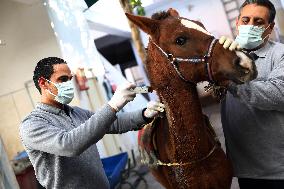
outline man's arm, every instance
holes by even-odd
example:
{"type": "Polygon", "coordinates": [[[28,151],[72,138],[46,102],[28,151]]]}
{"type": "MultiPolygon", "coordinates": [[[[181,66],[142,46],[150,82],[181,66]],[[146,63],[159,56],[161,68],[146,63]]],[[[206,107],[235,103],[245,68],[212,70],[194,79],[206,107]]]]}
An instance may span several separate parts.
{"type": "Polygon", "coordinates": [[[146,122],[147,121],[143,116],[143,110],[136,110],[138,111],[131,112],[127,112],[121,113],[117,115],[117,119],[115,121],[112,125],[107,133],[109,134],[120,133],[124,133],[128,131],[141,129],[146,122]]]}
{"type": "Polygon", "coordinates": [[[152,121],[154,117],[158,116],[158,115],[163,113],[165,108],[165,104],[160,103],[158,99],[157,101],[151,101],[147,103],[147,108],[140,110],[118,114],[118,117],[110,129],[108,133],[123,133],[128,131],[141,129],[144,125],[144,124],[148,123],[152,121]]]}
{"type": "MultiPolygon", "coordinates": [[[[117,118],[109,128],[107,132],[107,134],[119,134],[134,130],[138,130],[140,129],[146,124],[152,121],[154,117],[163,112],[165,107],[164,104],[160,103],[157,101],[152,101],[147,104],[147,108],[142,109],[131,112],[127,112],[119,113],[117,114],[117,118]]],[[[90,117],[95,113],[88,110],[85,110],[81,109],[81,110],[86,112],[89,117],[90,117]]]]}
{"type": "Polygon", "coordinates": [[[94,144],[100,140],[106,133],[110,128],[111,124],[115,121],[116,117],[115,113],[111,109],[110,105],[106,105],[90,117],[86,122],[75,128],[69,131],[63,129],[54,125],[49,121],[43,117],[39,116],[33,115],[23,121],[20,127],[20,135],[24,145],[28,148],[34,149],[61,156],[75,156],[80,154],[84,151],[90,146],[94,144]]]}
{"type": "Polygon", "coordinates": [[[284,55],[279,59],[280,63],[273,69],[266,80],[258,79],[248,82],[242,85],[234,85],[234,84],[229,87],[229,91],[236,97],[240,98],[241,101],[259,109],[265,110],[269,110],[284,111],[284,55]]]}
{"type": "MultiPolygon", "coordinates": [[[[141,129],[147,121],[152,120],[143,116],[143,113],[145,109],[141,110],[139,110],[131,112],[129,112],[117,113],[117,118],[109,128],[106,134],[119,134],[124,133],[129,131],[141,129]]],[[[90,117],[95,113],[88,110],[82,110],[86,112],[89,117],[90,117]]]]}

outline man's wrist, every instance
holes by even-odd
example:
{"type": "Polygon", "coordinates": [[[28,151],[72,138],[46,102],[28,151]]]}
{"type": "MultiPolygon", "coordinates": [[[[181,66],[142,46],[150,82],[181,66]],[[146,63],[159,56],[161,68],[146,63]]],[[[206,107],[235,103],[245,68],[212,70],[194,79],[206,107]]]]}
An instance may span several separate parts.
{"type": "Polygon", "coordinates": [[[119,113],[119,110],[114,104],[109,101],[108,104],[111,108],[113,112],[117,113],[118,111],[119,113]]]}

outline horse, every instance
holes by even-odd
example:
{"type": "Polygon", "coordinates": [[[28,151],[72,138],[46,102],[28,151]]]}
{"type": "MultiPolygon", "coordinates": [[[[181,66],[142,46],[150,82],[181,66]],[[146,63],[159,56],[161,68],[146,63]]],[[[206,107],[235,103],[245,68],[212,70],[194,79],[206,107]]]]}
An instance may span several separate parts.
{"type": "Polygon", "coordinates": [[[199,97],[196,87],[197,82],[207,81],[215,86],[222,86],[226,87],[232,81],[239,84],[256,78],[257,73],[254,61],[247,55],[241,51],[231,51],[224,48],[205,28],[200,22],[181,17],[177,11],[171,8],[167,11],[164,11],[153,14],[151,18],[125,13],[128,19],[149,35],[149,40],[147,48],[147,60],[144,64],[150,82],[151,88],[155,90],[161,101],[165,106],[165,116],[157,118],[150,124],[145,126],[139,137],[139,148],[142,153],[142,160],[148,164],[151,172],[159,183],[168,189],[229,189],[232,181],[232,167],[230,162],[221,147],[207,117],[203,115],[199,97]]]}

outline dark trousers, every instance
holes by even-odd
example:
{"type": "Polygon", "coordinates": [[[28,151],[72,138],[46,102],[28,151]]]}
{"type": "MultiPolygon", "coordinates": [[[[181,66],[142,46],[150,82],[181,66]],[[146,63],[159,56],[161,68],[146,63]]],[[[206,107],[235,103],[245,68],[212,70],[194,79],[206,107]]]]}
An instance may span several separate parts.
{"type": "Polygon", "coordinates": [[[239,184],[240,188],[241,189],[284,189],[284,180],[275,180],[257,179],[239,178],[238,179],[239,184]]]}

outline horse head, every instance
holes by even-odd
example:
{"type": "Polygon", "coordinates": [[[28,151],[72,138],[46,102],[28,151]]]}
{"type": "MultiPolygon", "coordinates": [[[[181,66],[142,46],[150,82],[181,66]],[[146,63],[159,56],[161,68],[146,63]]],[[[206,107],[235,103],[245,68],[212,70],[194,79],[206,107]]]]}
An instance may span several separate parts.
{"type": "Polygon", "coordinates": [[[195,84],[201,81],[208,81],[220,84],[226,86],[229,80],[239,84],[256,78],[257,74],[256,68],[254,62],[250,56],[241,51],[232,51],[223,48],[223,47],[205,28],[202,23],[181,17],[176,10],[170,8],[167,12],[161,12],[155,14],[150,18],[125,13],[129,20],[130,20],[150,36],[148,47],[148,58],[150,57],[154,60],[146,62],[146,69],[155,75],[155,79],[149,78],[153,87],[158,88],[167,86],[170,81],[176,77],[178,77],[187,82],[193,83],[195,84]],[[158,57],[163,57],[163,61],[162,59],[158,57]]]}

